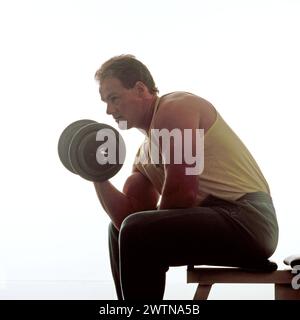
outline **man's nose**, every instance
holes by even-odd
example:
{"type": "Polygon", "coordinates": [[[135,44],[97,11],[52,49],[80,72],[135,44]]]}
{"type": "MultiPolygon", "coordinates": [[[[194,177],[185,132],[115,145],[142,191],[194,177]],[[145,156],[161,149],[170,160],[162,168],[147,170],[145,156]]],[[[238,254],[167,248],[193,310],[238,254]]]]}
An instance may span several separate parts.
{"type": "Polygon", "coordinates": [[[109,115],[113,114],[114,110],[114,108],[110,105],[112,104],[107,104],[106,114],[107,113],[109,115]]]}

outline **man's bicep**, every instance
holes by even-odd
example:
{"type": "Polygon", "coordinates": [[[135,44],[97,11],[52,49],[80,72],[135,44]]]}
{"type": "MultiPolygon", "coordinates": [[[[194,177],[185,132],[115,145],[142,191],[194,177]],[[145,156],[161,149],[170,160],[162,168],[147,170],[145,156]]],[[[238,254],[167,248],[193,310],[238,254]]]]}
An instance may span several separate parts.
{"type": "Polygon", "coordinates": [[[123,192],[132,202],[135,211],[153,210],[157,208],[158,198],[159,200],[159,194],[147,177],[145,177],[142,173],[135,169],[132,173],[127,179],[125,183],[123,188],[123,192]]]}
{"type": "Polygon", "coordinates": [[[165,129],[166,134],[165,141],[169,142],[164,144],[164,139],[158,140],[159,149],[161,153],[163,161],[165,174],[165,180],[163,185],[161,206],[162,208],[183,207],[193,206],[196,202],[199,184],[199,176],[202,172],[203,158],[203,135],[201,130],[199,130],[199,115],[195,112],[177,105],[173,105],[171,109],[175,112],[162,113],[160,118],[156,123],[158,129],[165,129]]]}

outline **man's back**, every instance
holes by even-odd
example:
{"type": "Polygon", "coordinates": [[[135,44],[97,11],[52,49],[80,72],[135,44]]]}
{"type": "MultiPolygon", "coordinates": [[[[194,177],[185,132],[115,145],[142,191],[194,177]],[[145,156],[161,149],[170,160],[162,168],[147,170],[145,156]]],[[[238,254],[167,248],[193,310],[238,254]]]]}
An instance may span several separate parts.
{"type": "MultiPolygon", "coordinates": [[[[205,144],[201,152],[203,155],[203,170],[194,170],[199,177],[197,185],[197,197],[196,204],[200,205],[209,194],[219,198],[229,200],[236,200],[245,194],[251,192],[260,192],[270,193],[268,184],[255,160],[245,145],[225,121],[211,103],[202,98],[192,94],[184,92],[174,92],[158,98],[156,104],[148,135],[138,152],[136,160],[136,168],[146,177],[150,180],[158,192],[162,194],[166,176],[165,169],[163,163],[152,164],[156,156],[157,149],[154,148],[155,144],[151,143],[152,137],[151,129],[162,129],[158,125],[162,117],[166,127],[171,131],[175,129],[182,131],[182,141],[184,141],[184,130],[191,128],[182,126],[185,117],[193,118],[198,125],[198,129],[204,129],[204,141],[196,142],[205,144]]],[[[177,140],[174,153],[180,154],[179,145],[177,140]]],[[[166,149],[169,147],[160,145],[160,148],[166,149]]],[[[161,143],[157,141],[156,145],[161,143]]]]}

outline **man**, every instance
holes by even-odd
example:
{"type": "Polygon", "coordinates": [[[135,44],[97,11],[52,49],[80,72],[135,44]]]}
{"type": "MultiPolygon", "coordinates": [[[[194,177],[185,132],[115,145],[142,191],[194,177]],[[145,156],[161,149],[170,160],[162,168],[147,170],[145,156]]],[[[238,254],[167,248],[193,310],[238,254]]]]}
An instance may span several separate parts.
{"type": "Polygon", "coordinates": [[[100,98],[107,104],[107,114],[112,115],[118,123],[125,120],[128,128],[134,127],[140,129],[145,135],[145,140],[138,151],[132,173],[125,182],[122,192],[118,191],[109,181],[94,183],[99,199],[112,221],[109,228],[109,243],[111,266],[118,299],[134,300],[141,299],[163,299],[166,272],[170,266],[205,264],[235,266],[246,266],[264,261],[274,253],[278,239],[278,229],[275,211],[267,182],[254,159],[243,143],[227,124],[211,103],[196,95],[185,92],[174,92],[159,97],[154,81],[147,67],[131,55],[121,55],[106,61],[96,73],[95,78],[99,83],[100,98]],[[188,147],[194,156],[202,140],[197,139],[201,128],[204,133],[204,144],[201,154],[204,160],[204,166],[197,167],[183,156],[181,162],[177,161],[188,147]],[[163,132],[179,132],[183,138],[181,144],[171,138],[167,149],[161,139],[151,133],[163,132]],[[154,162],[155,150],[159,155],[160,162],[154,162]],[[190,132],[189,139],[185,139],[185,132],[190,132]]]}

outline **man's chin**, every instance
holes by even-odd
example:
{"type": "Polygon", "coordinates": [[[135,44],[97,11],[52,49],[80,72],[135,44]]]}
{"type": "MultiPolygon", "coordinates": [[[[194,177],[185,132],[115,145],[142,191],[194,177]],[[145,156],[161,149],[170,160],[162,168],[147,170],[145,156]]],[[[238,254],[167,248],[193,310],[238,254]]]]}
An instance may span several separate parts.
{"type": "Polygon", "coordinates": [[[127,120],[119,120],[117,121],[119,129],[122,130],[126,130],[131,128],[132,126],[131,127],[127,120]]]}

